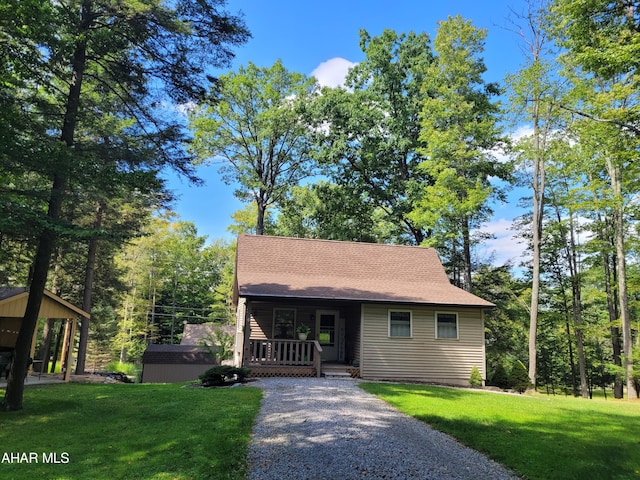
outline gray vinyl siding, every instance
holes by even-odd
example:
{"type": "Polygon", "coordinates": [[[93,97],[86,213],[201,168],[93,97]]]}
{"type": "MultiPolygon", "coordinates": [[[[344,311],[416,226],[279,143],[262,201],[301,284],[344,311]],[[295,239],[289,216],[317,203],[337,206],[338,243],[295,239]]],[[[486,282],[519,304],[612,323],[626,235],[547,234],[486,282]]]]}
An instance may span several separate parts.
{"type": "Polygon", "coordinates": [[[476,365],[485,379],[485,365],[484,329],[482,311],[478,308],[466,308],[414,307],[386,305],[364,304],[363,309],[361,366],[361,376],[366,379],[410,380],[467,385],[472,367],[476,365]],[[388,315],[389,310],[412,311],[412,334],[410,338],[397,338],[389,337],[388,315]],[[458,314],[458,339],[435,339],[435,316],[436,312],[450,312],[458,314]]]}
{"type": "Polygon", "coordinates": [[[310,339],[316,339],[316,317],[318,310],[327,310],[338,311],[340,318],[344,320],[345,328],[344,332],[345,360],[348,363],[360,358],[360,303],[338,303],[328,302],[303,304],[277,300],[273,302],[261,301],[250,301],[250,339],[273,339],[273,328],[274,308],[294,309],[296,326],[303,323],[311,327],[310,339]]]}
{"type": "Polygon", "coordinates": [[[311,321],[311,317],[315,317],[316,307],[298,306],[291,306],[284,304],[277,304],[259,303],[255,302],[251,312],[251,334],[250,338],[255,339],[264,339],[273,338],[273,327],[274,309],[291,309],[295,311],[295,324],[296,328],[301,323],[311,326],[312,331],[309,338],[315,338],[315,319],[311,321]]]}

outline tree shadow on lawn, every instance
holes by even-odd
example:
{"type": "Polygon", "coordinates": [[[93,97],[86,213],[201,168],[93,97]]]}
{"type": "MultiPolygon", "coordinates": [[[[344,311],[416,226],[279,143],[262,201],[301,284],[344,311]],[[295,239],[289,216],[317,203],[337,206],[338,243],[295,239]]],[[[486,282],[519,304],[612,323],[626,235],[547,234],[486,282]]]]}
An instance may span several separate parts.
{"type": "MultiPolygon", "coordinates": [[[[28,417],[35,414],[39,416],[41,421],[45,418],[49,420],[66,415],[70,412],[75,411],[82,407],[82,402],[79,400],[59,399],[54,396],[43,398],[32,398],[29,394],[23,402],[23,409],[11,411],[2,412],[3,420],[8,420],[14,418],[19,418],[28,417]]],[[[49,385],[44,385],[40,386],[31,386],[29,390],[33,391],[37,389],[46,389],[52,387],[49,385]]],[[[0,389],[0,403],[4,397],[5,390],[0,389]]]]}

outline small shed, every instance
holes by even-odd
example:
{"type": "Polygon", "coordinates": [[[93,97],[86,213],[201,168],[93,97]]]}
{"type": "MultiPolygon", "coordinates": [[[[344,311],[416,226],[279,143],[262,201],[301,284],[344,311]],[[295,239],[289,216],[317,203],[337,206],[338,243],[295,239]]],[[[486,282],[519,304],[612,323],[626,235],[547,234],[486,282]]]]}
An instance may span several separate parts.
{"type": "Polygon", "coordinates": [[[216,364],[215,356],[210,353],[209,349],[195,345],[151,344],[146,349],[142,357],[143,365],[141,383],[176,383],[197,380],[200,375],[216,364]]]}
{"type": "MultiPolygon", "coordinates": [[[[90,318],[89,314],[76,306],[45,289],[39,313],[40,318],[62,322],[61,326],[64,330],[64,339],[62,343],[61,356],[64,369],[64,380],[69,382],[73,355],[73,341],[76,331],[78,318],[90,318]]],[[[0,351],[4,352],[7,358],[13,353],[26,309],[29,293],[29,289],[25,287],[18,287],[0,286],[0,351]]],[[[30,355],[33,359],[35,352],[38,329],[35,330],[30,355]]]]}

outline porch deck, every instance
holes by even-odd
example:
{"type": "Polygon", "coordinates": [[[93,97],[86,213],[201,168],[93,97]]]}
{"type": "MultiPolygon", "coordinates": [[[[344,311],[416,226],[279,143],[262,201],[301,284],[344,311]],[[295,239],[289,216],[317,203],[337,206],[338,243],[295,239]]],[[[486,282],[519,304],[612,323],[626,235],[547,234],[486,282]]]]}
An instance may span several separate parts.
{"type": "Polygon", "coordinates": [[[245,359],[244,366],[250,369],[252,377],[319,377],[324,376],[336,378],[357,378],[360,374],[359,368],[342,363],[322,361],[322,348],[318,342],[314,340],[306,341],[270,339],[250,339],[248,355],[245,359]]]}
{"type": "Polygon", "coordinates": [[[318,342],[314,340],[303,341],[299,340],[263,339],[250,339],[248,351],[244,360],[244,367],[251,369],[251,376],[260,377],[290,376],[295,377],[321,377],[321,358],[322,348],[318,342]]]}

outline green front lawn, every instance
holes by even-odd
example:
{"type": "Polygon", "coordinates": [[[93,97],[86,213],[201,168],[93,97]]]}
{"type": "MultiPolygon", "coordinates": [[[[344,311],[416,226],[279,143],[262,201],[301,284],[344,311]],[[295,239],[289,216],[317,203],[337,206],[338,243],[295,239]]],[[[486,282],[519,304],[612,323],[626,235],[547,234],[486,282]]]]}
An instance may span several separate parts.
{"type": "Polygon", "coordinates": [[[261,390],[251,387],[213,389],[183,388],[179,385],[119,384],[66,384],[26,387],[23,411],[0,413],[0,478],[5,479],[180,479],[243,479],[246,475],[246,455],[251,429],[260,406],[261,390]],[[21,454],[23,462],[9,461],[12,455],[21,454]]]}
{"type": "Polygon", "coordinates": [[[640,478],[640,401],[588,400],[563,397],[504,395],[485,392],[431,386],[363,383],[363,389],[378,396],[400,410],[432,426],[436,429],[450,434],[466,445],[482,452],[528,479],[579,479],[602,480],[640,478]]]}

